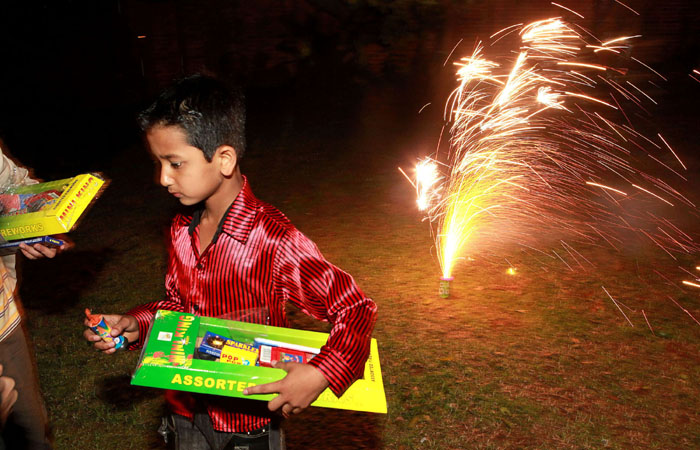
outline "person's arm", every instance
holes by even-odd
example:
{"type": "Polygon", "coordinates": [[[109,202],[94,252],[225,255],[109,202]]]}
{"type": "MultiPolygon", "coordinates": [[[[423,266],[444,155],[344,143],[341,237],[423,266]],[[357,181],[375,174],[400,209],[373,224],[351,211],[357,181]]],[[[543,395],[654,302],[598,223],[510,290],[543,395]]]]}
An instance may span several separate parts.
{"type": "Polygon", "coordinates": [[[333,325],[327,342],[309,364],[320,370],[328,380],[330,389],[339,396],[363,373],[364,365],[368,356],[372,330],[376,319],[377,305],[363,293],[356,284],[352,276],[325,260],[315,244],[300,232],[295,229],[286,243],[280,249],[278,273],[282,282],[277,288],[282,296],[316,319],[329,322],[333,325]]]}
{"type": "MultiPolygon", "coordinates": [[[[128,340],[127,350],[133,350],[143,347],[143,342],[142,338],[148,331],[149,325],[158,309],[165,309],[169,310],[182,311],[182,307],[181,302],[168,298],[169,296],[162,300],[141,305],[133,309],[122,315],[116,315],[104,314],[103,317],[112,329],[111,334],[114,337],[122,335],[128,340]]],[[[114,342],[105,342],[95,333],[90,329],[88,319],[83,322],[87,328],[84,332],[85,339],[93,343],[95,348],[108,354],[116,351],[114,342]]],[[[166,289],[166,292],[172,292],[172,289],[166,289]]]]}
{"type": "MultiPolygon", "coordinates": [[[[11,188],[16,186],[34,184],[38,182],[31,178],[27,169],[19,166],[11,159],[5,155],[1,148],[0,150],[0,193],[4,193],[11,188]]],[[[4,264],[11,278],[16,281],[16,258],[15,254],[9,254],[1,257],[4,264]]],[[[48,257],[53,257],[55,254],[48,257]]]]}
{"type": "MultiPolygon", "coordinates": [[[[178,311],[184,311],[182,299],[177,288],[177,274],[175,269],[174,252],[172,243],[169,247],[168,269],[165,277],[166,295],[164,299],[137,306],[123,315],[104,315],[105,319],[112,329],[112,336],[118,336],[122,334],[128,339],[129,343],[127,349],[132,350],[143,347],[143,338],[147,333],[156,311],[160,309],[178,311]]],[[[98,335],[88,328],[84,332],[84,337],[89,341],[94,343],[95,348],[110,354],[115,351],[113,342],[108,343],[101,340],[98,335]]],[[[86,320],[85,325],[89,326],[86,320]]]]}
{"type": "MultiPolygon", "coordinates": [[[[28,169],[19,166],[11,159],[4,154],[0,148],[0,193],[4,193],[9,189],[16,186],[29,185],[38,183],[38,180],[31,178],[28,169]]],[[[31,246],[21,243],[19,247],[22,253],[29,259],[52,258],[59,252],[66,248],[65,244],[57,248],[53,247],[48,247],[42,244],[35,244],[31,246]]],[[[15,262],[15,255],[5,255],[2,258],[11,275],[16,279],[15,262]]]]}
{"type": "Polygon", "coordinates": [[[0,151],[0,193],[4,193],[9,189],[16,186],[35,184],[39,181],[30,178],[28,169],[21,167],[14,163],[14,161],[5,155],[1,148],[0,151]]]}
{"type": "Polygon", "coordinates": [[[185,300],[181,298],[178,288],[178,280],[176,268],[176,260],[173,242],[175,234],[174,221],[171,227],[168,248],[168,267],[165,278],[165,282],[166,294],[164,299],[141,305],[134,308],[127,312],[127,314],[134,317],[138,325],[139,335],[139,339],[130,343],[128,350],[137,349],[142,347],[143,343],[142,337],[146,336],[150,325],[158,309],[184,312],[183,304],[185,300]]]}
{"type": "Polygon", "coordinates": [[[2,375],[4,366],[0,365],[0,430],[2,430],[11,412],[14,405],[18,398],[18,393],[15,387],[16,385],[14,379],[5,375],[2,375]]]}
{"type": "Polygon", "coordinates": [[[246,390],[247,394],[278,392],[280,395],[268,403],[271,410],[281,409],[284,415],[297,413],[305,408],[328,386],[338,397],[362,374],[369,351],[372,330],[376,319],[376,304],[359,289],[351,276],[325,260],[313,242],[295,229],[288,238],[280,244],[275,264],[275,295],[291,302],[316,319],[328,321],[333,324],[328,341],[308,364],[283,363],[274,366],[287,370],[288,374],[283,380],[273,383],[251,387],[246,390]]]}

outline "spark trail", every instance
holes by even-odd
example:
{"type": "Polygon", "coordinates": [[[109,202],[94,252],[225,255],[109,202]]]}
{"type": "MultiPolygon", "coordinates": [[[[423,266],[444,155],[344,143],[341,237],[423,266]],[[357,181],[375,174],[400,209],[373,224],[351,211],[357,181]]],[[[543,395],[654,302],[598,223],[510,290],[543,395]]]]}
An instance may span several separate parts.
{"type": "Polygon", "coordinates": [[[616,63],[648,68],[625,54],[630,41],[640,36],[624,36],[602,42],[575,26],[556,17],[506,29],[491,38],[518,38],[513,57],[490,60],[485,57],[485,45],[478,44],[471,55],[456,61],[458,86],[447,101],[445,114],[450,126],[449,151],[420,160],[413,184],[418,194],[418,202],[435,228],[436,247],[443,278],[451,277],[456,260],[487,248],[492,254],[500,247],[516,245],[545,252],[549,242],[560,242],[571,255],[572,244],[603,245],[618,248],[631,238],[645,239],[672,255],[697,252],[699,245],[665,216],[669,209],[685,208],[695,210],[695,205],[668,182],[639,168],[652,161],[675,181],[683,181],[684,164],[661,134],[648,138],[634,129],[625,108],[642,108],[654,99],[640,87],[623,79],[628,67],[616,68],[616,63]]]}

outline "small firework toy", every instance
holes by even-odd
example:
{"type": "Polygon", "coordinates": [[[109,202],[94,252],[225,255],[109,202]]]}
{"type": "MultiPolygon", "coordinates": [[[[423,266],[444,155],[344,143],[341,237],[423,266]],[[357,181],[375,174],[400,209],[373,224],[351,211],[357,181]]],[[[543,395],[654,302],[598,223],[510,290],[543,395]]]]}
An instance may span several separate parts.
{"type": "Polygon", "coordinates": [[[112,328],[107,324],[102,315],[91,313],[90,309],[86,308],[85,313],[88,320],[90,329],[101,337],[104,342],[115,342],[115,349],[119,349],[127,345],[127,341],[125,337],[121,336],[112,337],[110,333],[112,328]]]}

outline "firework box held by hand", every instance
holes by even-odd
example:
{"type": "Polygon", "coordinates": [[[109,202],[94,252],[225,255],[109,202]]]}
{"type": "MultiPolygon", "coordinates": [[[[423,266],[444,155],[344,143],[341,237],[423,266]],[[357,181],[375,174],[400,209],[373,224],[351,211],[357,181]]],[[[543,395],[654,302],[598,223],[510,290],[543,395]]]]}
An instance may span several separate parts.
{"type": "Polygon", "coordinates": [[[35,184],[18,186],[0,195],[0,234],[6,241],[13,241],[69,232],[76,226],[78,220],[94,199],[98,196],[105,184],[105,180],[99,175],[90,173],[80,175],[70,178],[35,184]]]}
{"type": "Polygon", "coordinates": [[[20,243],[24,243],[31,246],[35,244],[41,244],[47,247],[59,247],[65,243],[65,241],[60,239],[49,236],[42,236],[38,237],[18,240],[0,243],[0,255],[10,254],[17,251],[20,243]]]}
{"type": "MultiPolygon", "coordinates": [[[[246,387],[274,382],[285,377],[284,370],[254,365],[230,364],[210,360],[212,355],[207,354],[207,359],[198,359],[198,341],[203,342],[207,332],[242,343],[254,344],[256,337],[314,348],[323,347],[329,334],[198,316],[185,313],[161,310],[156,313],[131,381],[135,385],[225,396],[247,398],[266,401],[274,398],[277,394],[243,395],[243,391],[246,387]]],[[[352,384],[340,398],[327,389],[313,402],[312,406],[382,413],[386,413],[387,409],[376,340],[371,339],[370,354],[365,366],[363,377],[352,384]]]]}

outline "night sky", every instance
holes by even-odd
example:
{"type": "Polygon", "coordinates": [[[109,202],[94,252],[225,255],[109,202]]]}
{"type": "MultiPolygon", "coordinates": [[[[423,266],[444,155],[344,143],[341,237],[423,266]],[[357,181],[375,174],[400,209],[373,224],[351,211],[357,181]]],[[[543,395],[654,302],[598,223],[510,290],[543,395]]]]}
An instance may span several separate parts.
{"type": "MultiPolygon", "coordinates": [[[[249,99],[278,98],[303,90],[310,97],[326,98],[380,83],[392,89],[406,89],[416,109],[450,91],[453,74],[442,65],[457,44],[453,58],[469,52],[476,40],[514,23],[566,13],[543,1],[514,2],[436,1],[169,1],[121,0],[87,1],[55,0],[43,1],[4,2],[0,10],[0,100],[0,135],[7,149],[24,164],[34,168],[40,179],[68,176],[83,170],[99,170],[113,155],[139,140],[133,121],[134,114],[163,87],[181,75],[204,71],[238,82],[247,90],[249,99]]],[[[688,73],[700,65],[699,8],[691,1],[627,1],[640,13],[639,17],[613,1],[583,2],[574,6],[588,18],[577,20],[602,39],[623,34],[643,34],[634,54],[668,76],[667,94],[687,100],[688,73]]],[[[691,107],[674,101],[673,108],[691,107]]]]}

